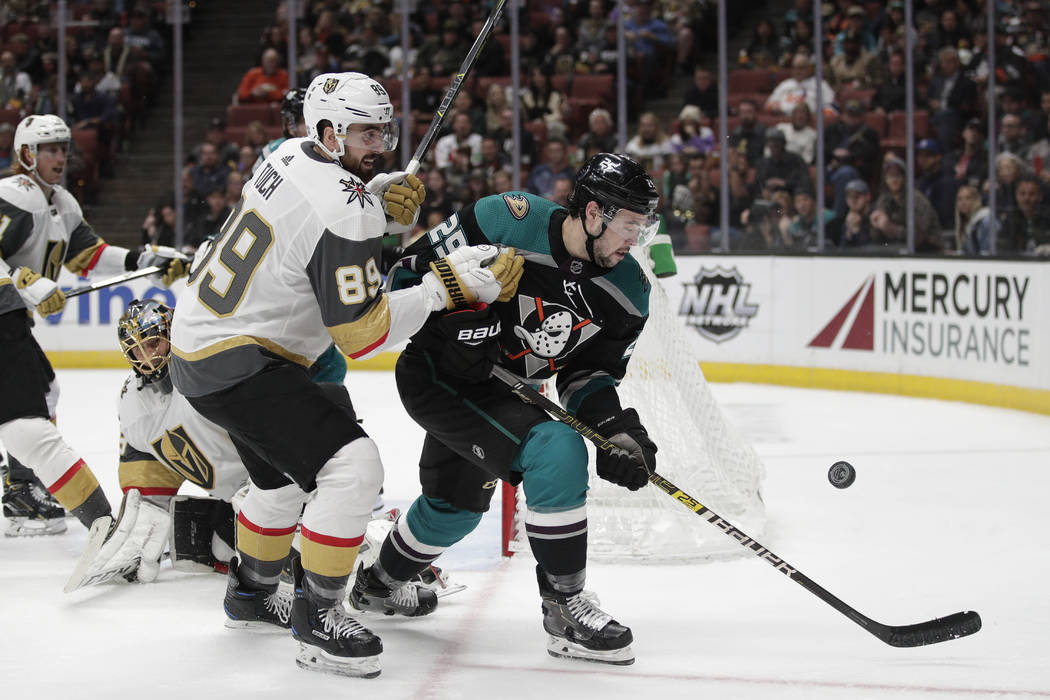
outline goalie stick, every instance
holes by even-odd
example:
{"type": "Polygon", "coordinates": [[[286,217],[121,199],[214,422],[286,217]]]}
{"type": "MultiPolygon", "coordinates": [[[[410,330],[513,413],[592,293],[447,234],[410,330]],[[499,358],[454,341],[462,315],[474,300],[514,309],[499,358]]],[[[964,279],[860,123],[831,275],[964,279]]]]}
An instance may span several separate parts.
{"type": "MultiPolygon", "coordinates": [[[[649,476],[649,482],[713,525],[741,545],[870,633],[884,643],[897,647],[914,647],[942,642],[974,634],[981,629],[981,618],[976,611],[964,611],[914,624],[894,626],[872,620],[835,596],[771,551],[672,483],[653,471],[649,476]]],[[[492,375],[510,387],[513,393],[525,402],[539,407],[569,426],[602,451],[617,447],[554,402],[505,369],[497,365],[493,368],[492,375]]]]}
{"type": "Polygon", "coordinates": [[[497,0],[495,7],[480,31],[459,69],[454,75],[449,87],[446,91],[430,125],[416,149],[410,162],[405,168],[405,172],[414,175],[418,170],[422,161],[443,125],[447,114],[459,92],[465,78],[473,67],[489,38],[499,18],[506,0],[497,0]]]}

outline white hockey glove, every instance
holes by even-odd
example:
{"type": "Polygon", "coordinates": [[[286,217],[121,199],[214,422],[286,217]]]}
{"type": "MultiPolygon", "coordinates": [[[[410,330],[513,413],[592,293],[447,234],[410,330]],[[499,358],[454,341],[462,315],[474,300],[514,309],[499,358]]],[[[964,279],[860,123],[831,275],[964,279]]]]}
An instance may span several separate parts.
{"type": "Polygon", "coordinates": [[[190,259],[174,248],[165,246],[147,245],[141,249],[136,265],[136,269],[143,269],[148,267],[157,266],[163,268],[161,280],[165,287],[170,287],[173,282],[182,277],[188,275],[190,266],[190,259]]]}
{"type": "Polygon", "coordinates": [[[478,302],[489,303],[509,300],[515,293],[521,276],[524,259],[512,248],[503,249],[489,245],[461,246],[445,257],[431,263],[431,271],[423,276],[422,281],[425,287],[433,296],[435,309],[444,308],[448,310],[466,307],[478,302]]]}
{"type": "Polygon", "coordinates": [[[66,299],[64,294],[55,282],[46,278],[27,267],[22,267],[12,271],[12,276],[15,282],[16,289],[26,304],[35,308],[42,318],[62,311],[66,299]]]}
{"type": "Polygon", "coordinates": [[[383,208],[390,220],[401,228],[388,226],[387,233],[400,233],[410,230],[418,220],[420,209],[426,195],[426,190],[420,179],[413,174],[397,171],[376,176],[366,184],[366,190],[383,199],[383,208]]]}
{"type": "Polygon", "coordinates": [[[125,494],[120,512],[115,523],[108,515],[98,519],[92,525],[87,544],[65,588],[67,593],[85,586],[98,584],[120,577],[139,582],[151,582],[157,578],[161,555],[168,540],[171,517],[166,509],[143,499],[140,491],[132,489],[125,494]]]}

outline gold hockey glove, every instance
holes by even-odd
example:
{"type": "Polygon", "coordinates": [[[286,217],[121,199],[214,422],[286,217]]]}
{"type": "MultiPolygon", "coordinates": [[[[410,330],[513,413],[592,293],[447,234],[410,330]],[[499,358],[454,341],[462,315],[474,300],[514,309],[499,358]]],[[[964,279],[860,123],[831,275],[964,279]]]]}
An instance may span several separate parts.
{"type": "Polygon", "coordinates": [[[15,274],[15,284],[25,302],[34,306],[42,318],[61,312],[65,304],[66,297],[56,283],[44,277],[27,267],[22,267],[15,274]]]}

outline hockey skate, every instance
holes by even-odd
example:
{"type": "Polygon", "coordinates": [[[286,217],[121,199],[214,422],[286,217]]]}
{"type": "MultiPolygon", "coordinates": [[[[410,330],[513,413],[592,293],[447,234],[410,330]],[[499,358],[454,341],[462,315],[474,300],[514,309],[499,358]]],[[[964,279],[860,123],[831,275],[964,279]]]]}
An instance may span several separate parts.
{"type": "Polygon", "coordinates": [[[297,560],[292,562],[295,582],[295,594],[291,614],[291,626],[293,637],[300,643],[296,663],[301,668],[352,677],[371,678],[377,677],[381,671],[378,655],[382,652],[382,642],[378,637],[351,617],[341,604],[328,608],[321,608],[307,598],[304,589],[302,564],[297,560]]]}
{"type": "Polygon", "coordinates": [[[574,594],[559,593],[552,588],[545,573],[537,566],[537,577],[541,593],[544,629],[548,632],[547,652],[554,657],[576,659],[616,665],[629,665],[634,663],[634,656],[630,647],[633,637],[630,629],[622,625],[595,605],[582,591],[574,594]]]}
{"type": "Polygon", "coordinates": [[[1,468],[3,485],[3,515],[11,521],[4,535],[11,537],[55,535],[66,532],[65,510],[36,478],[26,479],[12,476],[8,465],[4,464],[1,468]]]}
{"type": "Polygon", "coordinates": [[[436,609],[438,602],[437,594],[426,586],[413,582],[403,582],[393,589],[384,583],[373,566],[368,568],[362,567],[358,569],[356,580],[350,592],[349,599],[351,606],[358,611],[415,617],[429,614],[436,609]]]}
{"type": "Polygon", "coordinates": [[[272,593],[245,588],[239,577],[237,558],[232,558],[229,567],[227,588],[224,600],[224,607],[227,618],[224,623],[227,628],[267,632],[279,632],[289,628],[293,597],[292,593],[283,587],[272,593]]]}

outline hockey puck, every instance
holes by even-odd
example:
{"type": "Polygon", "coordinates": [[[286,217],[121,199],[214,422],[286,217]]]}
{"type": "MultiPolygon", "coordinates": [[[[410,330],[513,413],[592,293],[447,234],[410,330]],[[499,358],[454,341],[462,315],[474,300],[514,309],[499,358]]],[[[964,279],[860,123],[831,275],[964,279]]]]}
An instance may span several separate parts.
{"type": "Polygon", "coordinates": [[[850,463],[843,461],[838,461],[832,465],[828,473],[828,479],[832,485],[839,489],[843,489],[847,488],[854,483],[856,476],[856,471],[850,463]]]}

